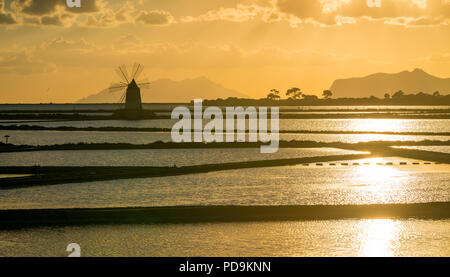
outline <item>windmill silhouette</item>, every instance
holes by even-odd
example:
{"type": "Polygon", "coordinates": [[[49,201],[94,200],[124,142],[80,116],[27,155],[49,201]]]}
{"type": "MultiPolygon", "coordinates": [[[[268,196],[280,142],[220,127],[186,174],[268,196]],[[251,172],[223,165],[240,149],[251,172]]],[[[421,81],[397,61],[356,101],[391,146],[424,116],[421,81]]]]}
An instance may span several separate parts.
{"type": "Polygon", "coordinates": [[[121,82],[110,85],[109,91],[111,92],[124,91],[119,100],[119,104],[125,102],[125,111],[138,112],[142,110],[142,100],[140,91],[140,87],[147,88],[150,84],[147,79],[136,81],[138,79],[144,68],[143,65],[135,63],[129,76],[127,69],[125,65],[119,66],[116,70],[117,75],[121,78],[121,82]]]}

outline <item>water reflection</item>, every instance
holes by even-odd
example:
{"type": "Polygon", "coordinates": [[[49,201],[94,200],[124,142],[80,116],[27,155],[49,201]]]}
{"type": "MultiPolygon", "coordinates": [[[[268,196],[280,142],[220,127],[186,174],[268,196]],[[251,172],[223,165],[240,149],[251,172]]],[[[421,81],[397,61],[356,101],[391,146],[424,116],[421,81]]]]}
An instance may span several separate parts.
{"type": "Polygon", "coordinates": [[[357,172],[363,176],[361,177],[366,177],[370,180],[384,180],[394,176],[400,172],[396,167],[385,165],[393,159],[377,158],[371,158],[369,159],[359,160],[358,162],[362,163],[362,166],[356,167],[357,172]]]}
{"type": "Polygon", "coordinates": [[[399,132],[403,130],[407,125],[405,120],[391,119],[362,119],[358,120],[350,121],[350,130],[367,130],[379,132],[399,132]]]}
{"type": "MultiPolygon", "coordinates": [[[[6,209],[21,208],[71,208],[141,206],[204,205],[330,205],[435,202],[450,202],[450,164],[413,165],[411,160],[392,157],[380,159],[367,159],[329,163],[323,163],[320,167],[314,164],[293,166],[243,169],[177,176],[104,181],[35,187],[11,190],[0,190],[0,208],[6,209]],[[384,165],[377,165],[383,160],[384,165]],[[407,164],[400,166],[400,161],[407,164]]],[[[219,156],[223,159],[229,159],[233,157],[227,148],[228,153],[205,151],[204,155],[205,159],[219,156]]],[[[189,161],[178,154],[178,165],[182,159],[189,161]]],[[[167,161],[173,161],[173,157],[168,157],[167,161]]],[[[248,151],[241,151],[243,156],[248,151]]],[[[160,163],[165,160],[154,160],[160,163]]],[[[148,156],[148,151],[142,153],[148,156]]],[[[0,163],[4,162],[0,157],[0,163]]]]}
{"type": "Polygon", "coordinates": [[[397,220],[381,219],[363,220],[348,219],[340,220],[265,222],[202,223],[190,224],[113,225],[106,225],[40,228],[26,228],[18,230],[0,230],[0,256],[40,256],[51,257],[68,255],[65,251],[68,242],[75,241],[83,246],[83,256],[92,257],[125,256],[152,257],[177,257],[181,256],[196,257],[230,257],[238,256],[249,257],[260,256],[267,257],[280,256],[284,257],[301,256],[439,256],[446,257],[450,255],[449,245],[450,237],[450,219],[438,220],[396,219],[397,220]]]}
{"type": "MultiPolygon", "coordinates": [[[[171,137],[170,132],[115,132],[85,131],[24,131],[0,130],[0,138],[10,134],[10,141],[14,144],[41,145],[46,145],[72,143],[121,143],[144,144],[150,143],[158,141],[171,142],[171,137]]],[[[373,134],[314,134],[304,133],[300,134],[280,133],[280,140],[284,140],[288,141],[293,140],[302,140],[322,142],[335,142],[354,143],[372,141],[421,141],[429,139],[433,140],[444,141],[450,140],[450,136],[441,136],[401,135],[373,134]]]]}
{"type": "MultiPolygon", "coordinates": [[[[450,119],[330,119],[280,119],[280,130],[287,130],[336,131],[367,131],[390,132],[450,132],[450,119]]],[[[30,125],[50,127],[60,127],[64,126],[79,127],[122,127],[145,128],[171,128],[177,120],[163,119],[159,120],[141,120],[137,121],[115,120],[70,121],[57,121],[24,123],[30,125]]],[[[15,125],[19,123],[11,122],[9,123],[1,123],[1,125],[15,125]]],[[[204,123],[209,122],[207,119],[204,123]]]]}
{"type": "Polygon", "coordinates": [[[388,165],[388,161],[383,158],[371,158],[373,159],[368,159],[359,166],[355,167],[354,170],[360,181],[364,192],[369,194],[379,203],[388,203],[394,190],[399,191],[401,184],[400,182],[395,182],[393,178],[401,177],[406,178],[411,178],[407,172],[401,171],[396,167],[388,165]]]}
{"type": "Polygon", "coordinates": [[[392,256],[396,255],[396,251],[399,245],[399,236],[402,230],[400,223],[390,219],[372,219],[359,222],[359,233],[357,241],[359,245],[359,251],[358,255],[361,256],[375,257],[392,256]]]}

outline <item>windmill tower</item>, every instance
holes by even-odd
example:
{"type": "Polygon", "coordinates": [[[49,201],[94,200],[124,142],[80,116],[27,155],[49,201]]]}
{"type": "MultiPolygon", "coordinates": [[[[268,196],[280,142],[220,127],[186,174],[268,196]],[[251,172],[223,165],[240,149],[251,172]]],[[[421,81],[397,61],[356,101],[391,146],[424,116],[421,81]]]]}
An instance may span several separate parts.
{"type": "Polygon", "coordinates": [[[142,64],[134,64],[133,68],[130,76],[125,65],[120,66],[116,69],[116,73],[118,74],[121,79],[120,83],[112,84],[109,89],[110,92],[124,91],[119,101],[121,103],[125,102],[125,104],[123,112],[124,112],[130,115],[136,115],[142,111],[142,102],[140,90],[140,87],[148,87],[149,83],[146,79],[138,81],[135,81],[138,79],[144,68],[142,64]]]}

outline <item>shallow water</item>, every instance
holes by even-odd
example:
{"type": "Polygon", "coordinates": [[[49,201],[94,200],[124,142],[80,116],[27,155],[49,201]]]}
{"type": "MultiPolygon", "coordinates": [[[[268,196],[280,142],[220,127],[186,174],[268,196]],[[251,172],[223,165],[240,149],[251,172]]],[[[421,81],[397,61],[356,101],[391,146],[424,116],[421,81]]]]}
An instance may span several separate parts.
{"type": "Polygon", "coordinates": [[[67,256],[66,248],[68,244],[75,242],[81,246],[81,257],[103,256],[450,256],[450,220],[379,219],[353,220],[344,220],[277,222],[218,223],[184,224],[97,226],[53,228],[38,228],[9,231],[0,231],[0,256],[67,256]]]}
{"type": "Polygon", "coordinates": [[[234,162],[258,160],[279,159],[308,157],[321,156],[355,154],[368,153],[363,152],[331,148],[283,148],[273,154],[261,154],[259,148],[247,148],[243,149],[237,148],[216,148],[212,149],[150,149],[128,150],[87,150],[65,151],[38,151],[32,152],[0,153],[0,166],[32,166],[36,165],[45,166],[171,166],[175,165],[180,166],[206,164],[214,164],[230,162],[234,162]]]}
{"type": "Polygon", "coordinates": [[[429,151],[446,153],[450,154],[450,146],[396,146],[393,148],[410,149],[415,149],[429,151]]]}
{"type": "Polygon", "coordinates": [[[408,203],[450,201],[450,164],[413,164],[414,160],[398,158],[374,158],[355,161],[347,161],[348,165],[342,165],[340,161],[331,163],[292,166],[245,169],[166,177],[118,180],[24,188],[20,189],[0,190],[0,209],[96,207],[157,206],[196,205],[284,205],[347,204],[392,203],[408,203]],[[400,165],[400,162],[407,162],[407,165],[400,165]],[[362,165],[368,161],[371,165],[362,165]],[[394,165],[386,165],[390,161],[394,165]],[[360,164],[353,165],[356,161],[360,164]]]}
{"type": "MultiPolygon", "coordinates": [[[[18,145],[46,145],[76,143],[120,143],[145,144],[159,141],[168,142],[172,141],[170,132],[163,133],[161,132],[109,132],[87,131],[18,131],[0,130],[0,139],[6,135],[10,135],[9,142],[18,145]]],[[[305,141],[330,142],[335,142],[354,143],[372,141],[422,141],[427,140],[446,141],[450,141],[450,136],[427,136],[405,135],[362,134],[285,134],[281,133],[279,139],[288,141],[292,140],[305,141]]]]}
{"type": "MultiPolygon", "coordinates": [[[[450,132],[450,119],[280,119],[280,130],[292,130],[329,131],[366,131],[389,132],[450,132]]],[[[75,127],[123,127],[146,128],[171,128],[177,120],[164,119],[162,120],[139,120],[135,121],[125,120],[107,120],[85,121],[61,121],[35,122],[25,125],[30,125],[50,127],[70,126],[75,127]]],[[[15,125],[19,123],[3,123],[0,125],[15,125]]],[[[205,124],[210,121],[204,121],[205,124]]],[[[21,126],[26,123],[20,123],[21,126]]]]}
{"type": "MultiPolygon", "coordinates": [[[[393,157],[351,161],[343,161],[293,166],[245,169],[167,177],[117,180],[0,190],[0,209],[73,208],[198,205],[286,205],[408,203],[450,201],[450,164],[432,164],[419,161],[393,157]]],[[[381,219],[347,220],[185,224],[137,225],[32,228],[10,231],[0,230],[0,256],[67,256],[66,246],[74,241],[82,246],[82,256],[450,256],[450,220],[381,219]]],[[[274,155],[263,155],[256,149],[115,150],[0,153],[0,166],[13,165],[43,165],[166,166],[314,156],[346,154],[355,152],[327,148],[313,149],[282,149],[274,155]]],[[[397,119],[281,119],[280,130],[410,132],[450,132],[450,119],[397,119]]],[[[142,144],[158,141],[170,141],[170,133],[112,132],[0,131],[0,139],[8,133],[11,143],[39,145],[87,142],[129,143],[142,144]]],[[[307,140],[323,142],[353,142],[384,140],[396,141],[449,140],[449,136],[415,136],[360,134],[350,135],[328,134],[280,134],[281,140],[307,140]]],[[[171,128],[175,120],[146,120],[136,121],[112,120],[107,121],[23,122],[11,121],[2,125],[19,124],[45,126],[104,127],[171,128]]],[[[42,106],[0,105],[0,109],[29,109],[44,108],[74,110],[81,108],[110,109],[115,105],[52,105],[42,106]]],[[[368,107],[282,107],[299,110],[364,108],[368,107]]],[[[413,147],[412,148],[450,153],[449,146],[413,147]]],[[[370,107],[368,108],[405,108],[413,110],[414,107],[370,107]]],[[[164,106],[150,106],[157,109],[164,106]]]]}

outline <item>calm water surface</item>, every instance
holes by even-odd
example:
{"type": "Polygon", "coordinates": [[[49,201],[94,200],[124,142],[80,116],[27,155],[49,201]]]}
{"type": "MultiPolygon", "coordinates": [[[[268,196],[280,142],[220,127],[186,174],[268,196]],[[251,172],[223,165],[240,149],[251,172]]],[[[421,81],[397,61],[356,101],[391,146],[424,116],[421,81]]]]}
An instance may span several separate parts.
{"type": "Polygon", "coordinates": [[[398,146],[394,148],[412,149],[415,149],[429,151],[446,153],[450,154],[450,146],[398,146]]]}
{"type": "MultiPolygon", "coordinates": [[[[286,205],[404,203],[450,201],[450,164],[433,164],[401,158],[389,157],[293,166],[233,170],[180,176],[119,180],[0,190],[0,209],[73,208],[197,205],[286,205]]],[[[10,231],[0,230],[0,256],[67,256],[66,246],[75,241],[82,246],[82,256],[450,256],[450,220],[383,219],[313,221],[137,225],[29,228],[10,231]]],[[[105,150],[85,151],[59,151],[12,153],[0,153],[0,166],[15,165],[43,165],[170,166],[268,159],[347,154],[358,152],[327,148],[312,149],[282,149],[274,155],[261,155],[258,149],[105,150]]],[[[280,130],[408,132],[450,132],[450,119],[281,119],[280,130]]],[[[143,144],[158,141],[170,141],[170,133],[118,132],[0,131],[0,138],[9,134],[11,143],[39,145],[88,142],[130,143],[143,144]]],[[[381,140],[399,141],[449,140],[449,136],[362,135],[281,134],[281,140],[298,140],[354,142],[381,140]]],[[[143,120],[139,121],[109,120],[107,121],[24,122],[10,121],[2,125],[21,124],[43,126],[169,128],[177,121],[169,120],[143,120]]],[[[116,109],[117,105],[0,105],[0,110],[27,110],[46,109],[74,111],[84,109],[116,109]]],[[[300,110],[328,109],[401,108],[414,109],[450,108],[446,107],[347,107],[281,107],[300,110]]],[[[414,147],[413,148],[450,153],[449,146],[414,147]]],[[[166,105],[149,104],[146,108],[174,108],[166,105]]]]}
{"type": "MultiPolygon", "coordinates": [[[[16,131],[0,130],[0,139],[6,135],[10,135],[9,142],[18,145],[46,145],[76,143],[120,143],[145,144],[159,141],[168,142],[172,141],[171,136],[169,132],[164,133],[142,132],[108,132],[86,131],[16,131]]],[[[291,141],[291,140],[306,141],[329,142],[335,142],[354,143],[372,141],[422,141],[427,140],[450,141],[450,136],[426,136],[404,135],[365,134],[282,134],[280,136],[280,140],[291,141]]]]}
{"type": "Polygon", "coordinates": [[[236,148],[216,148],[212,149],[150,149],[128,150],[88,150],[66,151],[40,151],[32,152],[0,153],[0,166],[32,166],[36,165],[45,166],[171,166],[175,165],[180,166],[204,164],[213,164],[229,162],[275,159],[296,158],[335,155],[359,154],[368,152],[363,152],[331,148],[283,148],[273,154],[261,154],[259,148],[248,148],[244,149],[236,148]]]}
{"type": "Polygon", "coordinates": [[[24,229],[11,231],[0,231],[0,256],[67,256],[66,248],[69,243],[76,242],[81,246],[81,256],[236,256],[450,256],[450,220],[413,220],[381,219],[351,220],[340,220],[282,222],[226,223],[155,225],[137,225],[101,226],[24,229]]]}
{"type": "Polygon", "coordinates": [[[0,209],[97,207],[204,205],[284,205],[347,204],[392,203],[408,203],[450,201],[450,165],[446,164],[412,164],[413,160],[397,158],[374,158],[356,161],[361,165],[353,165],[354,161],[347,161],[348,165],[341,165],[341,163],[317,165],[244,169],[178,176],[107,181],[24,188],[20,189],[0,190],[0,209]],[[408,163],[400,166],[400,161],[408,163]],[[367,161],[371,165],[362,165],[367,161]],[[385,164],[393,161],[393,165],[385,164]]]}
{"type": "MultiPolygon", "coordinates": [[[[450,119],[280,119],[280,130],[299,130],[322,131],[361,131],[394,132],[450,132],[450,119]]],[[[177,122],[177,120],[164,119],[166,120],[140,120],[136,121],[118,120],[79,121],[64,121],[36,122],[28,123],[27,125],[54,127],[68,126],[77,127],[123,127],[146,128],[172,128],[173,124],[177,122]]],[[[0,125],[15,125],[19,123],[3,123],[0,125]]],[[[210,122],[204,120],[204,124],[210,122]]]]}

